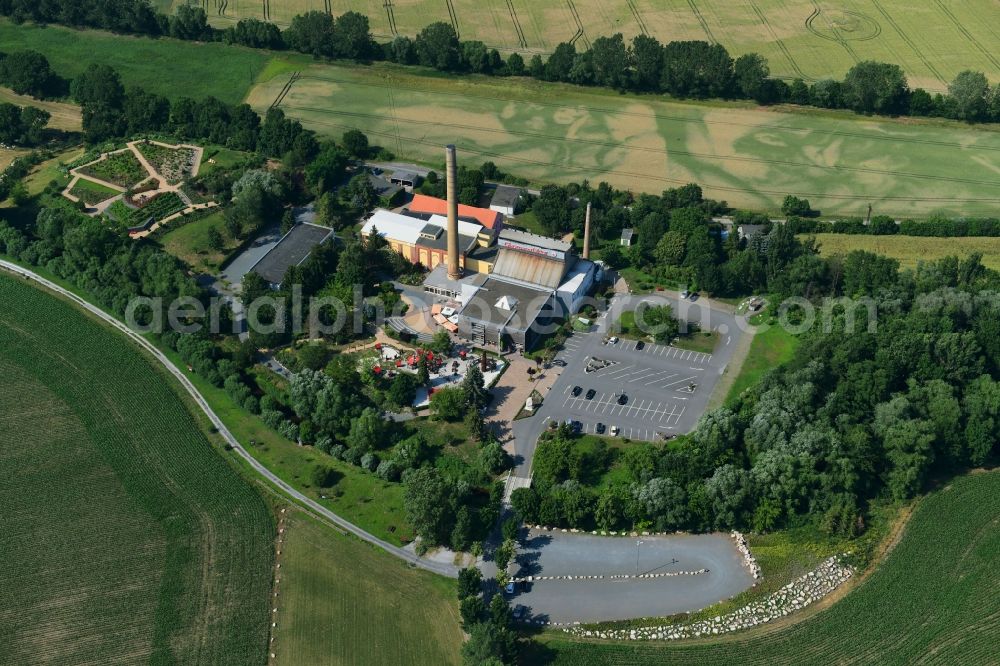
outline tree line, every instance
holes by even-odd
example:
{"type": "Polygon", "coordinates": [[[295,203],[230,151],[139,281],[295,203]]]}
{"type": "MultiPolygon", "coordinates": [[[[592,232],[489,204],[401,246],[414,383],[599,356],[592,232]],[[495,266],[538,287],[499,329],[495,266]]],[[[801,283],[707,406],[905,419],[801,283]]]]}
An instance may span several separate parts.
{"type": "Polygon", "coordinates": [[[857,217],[827,221],[793,218],[788,221],[796,233],[830,233],[878,235],[894,235],[936,237],[1000,237],[1000,218],[950,218],[940,215],[933,215],[924,221],[906,219],[898,222],[887,216],[874,216],[867,221],[857,217]]]}
{"type": "Polygon", "coordinates": [[[171,17],[154,11],[145,0],[55,0],[43,4],[26,0],[0,0],[0,13],[18,21],[30,20],[189,40],[216,40],[255,48],[290,49],[320,57],[365,61],[386,60],[403,64],[417,64],[448,72],[468,72],[501,76],[529,76],[541,80],[696,98],[750,99],[762,104],[789,103],[835,109],[848,109],[865,114],[932,116],[975,122],[1000,122],[1000,83],[991,86],[984,73],[968,70],[959,73],[948,87],[948,94],[931,94],[922,88],[911,89],[900,66],[868,60],[854,65],[842,80],[824,79],[810,84],[798,78],[790,82],[771,77],[767,60],[756,52],[733,58],[724,46],[703,41],[674,41],[664,44],[649,35],[637,35],[628,44],[620,33],[594,39],[590,48],[579,52],[573,42],[561,42],[546,60],[536,53],[527,63],[517,52],[504,59],[499,52],[476,40],[461,41],[451,23],[435,22],[425,27],[415,38],[400,35],[381,45],[372,38],[368,17],[353,10],[335,17],[319,10],[296,15],[284,32],[271,22],[245,18],[223,31],[209,26],[204,8],[182,5],[171,17]]]}

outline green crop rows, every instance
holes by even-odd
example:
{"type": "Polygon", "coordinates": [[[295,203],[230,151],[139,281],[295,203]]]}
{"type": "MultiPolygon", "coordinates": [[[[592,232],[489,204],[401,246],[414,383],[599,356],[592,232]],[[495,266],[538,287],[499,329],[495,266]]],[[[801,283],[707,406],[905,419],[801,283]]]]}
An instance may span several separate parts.
{"type": "Polygon", "coordinates": [[[186,207],[178,195],[173,192],[169,192],[158,196],[147,205],[140,209],[131,209],[121,201],[114,202],[108,210],[118,223],[127,228],[138,226],[151,217],[155,220],[161,220],[186,207]]]}
{"type": "Polygon", "coordinates": [[[92,321],[71,306],[16,279],[0,275],[0,452],[5,481],[0,488],[5,517],[0,543],[4,563],[5,597],[0,612],[0,636],[4,663],[88,663],[265,664],[267,651],[275,528],[269,504],[214,449],[160,367],[155,367],[129,340],[92,321]]]}
{"type": "Polygon", "coordinates": [[[747,664],[912,664],[916,663],[971,664],[997,663],[994,637],[1000,632],[1000,573],[996,566],[996,555],[1000,550],[1000,472],[988,472],[961,477],[923,501],[914,514],[899,544],[865,583],[829,609],[787,629],[708,641],[673,644],[638,643],[620,644],[572,642],[553,634],[544,645],[555,653],[548,655],[554,664],[747,664]]]}
{"type": "Polygon", "coordinates": [[[79,170],[82,174],[117,185],[124,188],[130,188],[149,177],[148,173],[133,153],[129,150],[110,155],[104,159],[79,170]]]}

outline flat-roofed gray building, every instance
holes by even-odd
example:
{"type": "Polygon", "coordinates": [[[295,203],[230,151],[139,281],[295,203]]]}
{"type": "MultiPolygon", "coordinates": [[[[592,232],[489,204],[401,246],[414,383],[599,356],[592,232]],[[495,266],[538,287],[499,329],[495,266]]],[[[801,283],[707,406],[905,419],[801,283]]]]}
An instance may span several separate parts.
{"type": "Polygon", "coordinates": [[[288,269],[292,266],[300,265],[305,261],[316,246],[328,240],[333,234],[332,229],[309,223],[301,223],[295,225],[278,243],[252,266],[250,271],[257,273],[275,289],[279,289],[288,269]]]}

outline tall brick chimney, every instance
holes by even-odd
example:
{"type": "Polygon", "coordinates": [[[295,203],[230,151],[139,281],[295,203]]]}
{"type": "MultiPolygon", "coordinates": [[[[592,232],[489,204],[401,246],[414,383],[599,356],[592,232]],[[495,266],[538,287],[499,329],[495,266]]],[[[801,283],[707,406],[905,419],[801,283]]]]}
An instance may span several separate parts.
{"type": "Polygon", "coordinates": [[[588,201],[586,209],[584,233],[582,257],[585,259],[589,259],[590,249],[591,222],[591,203],[588,201]]]}
{"type": "Polygon", "coordinates": [[[446,150],[446,160],[447,218],[447,248],[448,256],[447,273],[449,279],[456,280],[462,278],[462,271],[460,267],[459,257],[457,179],[456,149],[454,145],[447,145],[446,150]]]}

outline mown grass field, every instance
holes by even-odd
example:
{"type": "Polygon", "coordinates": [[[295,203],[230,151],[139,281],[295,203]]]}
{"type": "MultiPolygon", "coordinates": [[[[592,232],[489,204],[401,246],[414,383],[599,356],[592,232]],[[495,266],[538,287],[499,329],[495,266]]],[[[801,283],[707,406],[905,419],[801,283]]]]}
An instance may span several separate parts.
{"type": "Polygon", "coordinates": [[[224,217],[221,211],[215,212],[171,229],[159,239],[164,250],[184,261],[197,271],[208,272],[218,270],[226,255],[224,251],[217,251],[210,246],[209,235],[210,230],[215,229],[224,237],[229,250],[237,244],[228,239],[224,224],[224,217]]]}
{"type": "Polygon", "coordinates": [[[278,605],[278,624],[272,649],[278,666],[312,664],[352,666],[356,664],[405,664],[433,666],[459,663],[459,649],[462,641],[454,581],[423,571],[413,569],[389,555],[296,511],[287,522],[282,549],[278,605]]]}
{"type": "Polygon", "coordinates": [[[991,269],[1000,270],[1000,238],[982,237],[965,237],[947,238],[917,237],[893,235],[887,236],[840,234],[826,234],[816,234],[822,256],[845,255],[852,251],[862,250],[890,257],[898,260],[902,268],[914,268],[921,261],[934,261],[947,256],[965,257],[976,252],[983,254],[983,264],[991,269]]]}
{"type": "Polygon", "coordinates": [[[800,342],[798,338],[775,324],[757,334],[753,338],[748,355],[730,388],[725,402],[730,403],[743,393],[747,389],[756,384],[767,371],[790,361],[800,342]]]}
{"type": "MultiPolygon", "coordinates": [[[[542,182],[607,181],[621,188],[654,192],[692,182],[701,183],[707,195],[741,207],[776,211],[786,193],[808,198],[822,213],[864,215],[870,202],[877,213],[919,217],[934,212],[985,216],[1000,205],[1000,132],[957,124],[873,119],[841,113],[764,110],[741,104],[689,103],[520,79],[434,76],[385,64],[368,67],[316,64],[305,68],[279,106],[317,132],[337,137],[347,129],[356,127],[399,156],[438,165],[444,144],[457,143],[461,162],[476,165],[490,159],[511,172],[542,182]]],[[[281,74],[253,88],[248,100],[261,112],[276,100],[289,78],[281,74]]]]}
{"type": "Polygon", "coordinates": [[[73,77],[85,70],[91,63],[108,64],[119,72],[126,87],[137,85],[173,100],[183,97],[200,98],[213,96],[228,103],[239,103],[273,55],[268,52],[214,43],[205,44],[167,39],[152,39],[119,35],[100,31],[74,30],[57,26],[16,25],[6,20],[0,20],[0,43],[4,52],[31,49],[44,53],[59,76],[73,77]]]}
{"type": "Polygon", "coordinates": [[[993,471],[962,476],[920,502],[896,547],[864,583],[832,606],[796,624],[782,628],[768,627],[749,635],[680,643],[609,643],[569,641],[556,632],[547,635],[534,663],[585,665],[612,664],[745,664],[749,665],[858,663],[863,664],[983,664],[996,662],[996,643],[991,639],[1000,629],[1000,600],[995,593],[1000,580],[996,554],[1000,551],[1000,473],[993,471]]]}
{"type": "Polygon", "coordinates": [[[272,511],[260,494],[223,460],[169,380],[126,339],[86,317],[70,305],[15,278],[0,275],[0,374],[0,465],[6,474],[0,493],[5,516],[0,546],[4,561],[5,600],[0,610],[0,636],[8,663],[163,663],[264,664],[266,654],[275,529],[272,511]]]}
{"type": "Polygon", "coordinates": [[[22,107],[31,106],[45,110],[50,113],[50,119],[47,125],[49,128],[73,132],[79,132],[82,128],[82,121],[80,108],[74,105],[66,103],[36,99],[32,97],[17,94],[8,88],[0,87],[0,102],[14,104],[22,107]]]}
{"type": "MultiPolygon", "coordinates": [[[[335,15],[351,9],[366,14],[378,39],[388,40],[395,34],[414,35],[431,22],[442,21],[455,24],[462,39],[476,39],[506,51],[551,52],[559,42],[574,40],[583,48],[599,37],[621,32],[629,39],[638,34],[648,34],[662,40],[704,40],[723,44],[735,55],[755,51],[767,57],[773,73],[786,78],[800,77],[807,80],[842,76],[855,62],[872,59],[901,65],[913,84],[941,91],[958,72],[969,68],[983,71],[994,81],[1000,78],[1000,31],[996,30],[998,8],[992,0],[969,0],[959,3],[936,0],[918,3],[896,0],[757,0],[735,3],[724,0],[546,0],[537,3],[526,0],[392,0],[388,3],[357,0],[201,0],[212,22],[221,27],[245,17],[265,18],[279,24],[288,24],[294,15],[313,10],[331,10],[335,15]]],[[[186,0],[155,0],[160,10],[171,11],[186,0]]]]}

